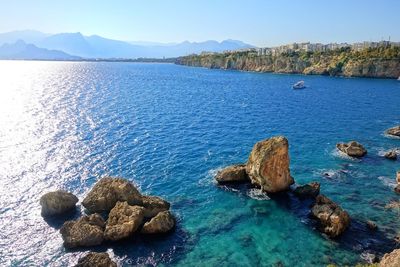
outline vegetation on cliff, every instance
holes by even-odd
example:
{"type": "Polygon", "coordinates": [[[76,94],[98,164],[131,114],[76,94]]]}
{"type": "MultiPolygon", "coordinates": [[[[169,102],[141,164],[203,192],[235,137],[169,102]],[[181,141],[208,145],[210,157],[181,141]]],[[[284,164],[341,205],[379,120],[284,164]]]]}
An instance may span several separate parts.
{"type": "Polygon", "coordinates": [[[181,57],[176,60],[176,64],[201,67],[263,72],[291,73],[306,74],[315,74],[335,76],[362,77],[395,78],[400,76],[400,47],[379,47],[365,49],[361,51],[356,51],[349,48],[345,48],[321,52],[288,52],[275,55],[259,55],[253,51],[243,51],[220,53],[206,53],[199,55],[192,55],[181,57]]]}

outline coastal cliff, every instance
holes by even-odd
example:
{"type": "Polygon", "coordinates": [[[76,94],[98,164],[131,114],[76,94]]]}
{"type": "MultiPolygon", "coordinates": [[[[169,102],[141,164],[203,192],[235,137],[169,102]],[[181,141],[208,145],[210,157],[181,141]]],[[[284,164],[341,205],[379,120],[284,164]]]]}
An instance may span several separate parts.
{"type": "Polygon", "coordinates": [[[204,53],[200,55],[191,55],[178,58],[175,63],[188,66],[249,71],[300,74],[311,74],[337,76],[356,77],[393,78],[398,78],[400,75],[400,47],[380,47],[378,48],[370,48],[359,51],[355,51],[350,48],[345,48],[322,52],[287,52],[276,55],[259,55],[253,51],[243,51],[220,53],[204,53]]]}

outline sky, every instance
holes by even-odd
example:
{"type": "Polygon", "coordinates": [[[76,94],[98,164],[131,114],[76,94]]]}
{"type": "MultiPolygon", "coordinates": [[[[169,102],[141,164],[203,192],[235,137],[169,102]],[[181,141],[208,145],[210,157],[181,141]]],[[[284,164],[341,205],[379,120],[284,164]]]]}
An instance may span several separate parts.
{"type": "Polygon", "coordinates": [[[327,43],[338,42],[379,41],[390,37],[392,41],[400,41],[400,0],[290,0],[143,0],[115,0],[111,1],[77,0],[60,1],[52,0],[0,0],[0,32],[31,29],[47,33],[80,32],[85,35],[98,35],[109,38],[128,41],[171,42],[235,39],[259,46],[271,46],[289,43],[306,41],[327,43]]]}

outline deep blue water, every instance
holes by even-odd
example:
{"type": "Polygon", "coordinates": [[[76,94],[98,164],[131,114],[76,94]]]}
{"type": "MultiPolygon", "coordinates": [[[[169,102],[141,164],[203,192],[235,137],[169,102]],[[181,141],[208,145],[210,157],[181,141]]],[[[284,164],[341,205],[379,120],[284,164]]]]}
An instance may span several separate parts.
{"type": "Polygon", "coordinates": [[[0,266],[72,266],[87,249],[65,251],[58,230],[63,221],[45,221],[40,215],[39,197],[46,191],[61,188],[72,191],[82,199],[98,178],[107,175],[126,177],[138,185],[142,192],[161,196],[171,202],[173,211],[179,217],[176,232],[164,237],[143,240],[138,236],[120,243],[107,243],[95,250],[110,252],[121,265],[224,266],[324,266],[328,264],[351,265],[362,261],[366,253],[382,254],[394,248],[393,238],[400,228],[399,211],[386,209],[385,205],[400,198],[393,191],[396,170],[400,169],[399,161],[386,161],[381,155],[387,149],[400,148],[400,140],[384,136],[385,129],[400,123],[400,82],[393,80],[334,78],[330,77],[266,74],[203,69],[165,64],[40,62],[0,61],[0,266]],[[233,188],[217,186],[212,179],[217,170],[232,163],[245,162],[254,143],[275,135],[284,135],[290,140],[291,173],[298,184],[319,180],[322,193],[336,201],[351,214],[352,220],[351,228],[338,240],[330,240],[318,232],[308,214],[309,203],[299,201],[289,193],[270,198],[246,186],[233,188]],[[339,155],[335,149],[336,142],[358,139],[368,150],[367,158],[354,160],[339,155]],[[290,86],[302,78],[309,87],[304,90],[293,91],[290,86]],[[379,231],[372,233],[365,226],[366,219],[378,223],[379,231]],[[323,176],[326,171],[331,177],[323,176]]]}

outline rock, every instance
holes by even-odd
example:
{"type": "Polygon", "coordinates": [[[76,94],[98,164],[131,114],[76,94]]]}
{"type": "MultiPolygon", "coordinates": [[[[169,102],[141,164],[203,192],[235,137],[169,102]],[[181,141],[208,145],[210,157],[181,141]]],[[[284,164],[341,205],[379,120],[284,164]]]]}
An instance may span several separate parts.
{"type": "Polygon", "coordinates": [[[346,154],[351,157],[355,157],[359,158],[365,156],[367,153],[367,151],[362,145],[355,141],[350,141],[350,142],[346,144],[344,143],[338,143],[336,146],[340,151],[346,154]]]}
{"type": "Polygon", "coordinates": [[[389,151],[385,153],[384,157],[391,160],[395,160],[397,159],[397,155],[395,151],[391,150],[393,151],[389,151]]]}
{"type": "Polygon", "coordinates": [[[142,205],[145,209],[144,210],[144,217],[149,218],[151,218],[155,216],[160,212],[165,211],[170,209],[170,203],[157,196],[143,196],[142,199],[142,205]]]}
{"type": "Polygon", "coordinates": [[[216,181],[221,184],[228,183],[240,182],[244,182],[249,181],[249,178],[246,172],[246,165],[244,164],[239,164],[235,165],[229,166],[219,171],[215,177],[216,181]]]}
{"type": "Polygon", "coordinates": [[[397,171],[396,174],[396,180],[397,184],[400,184],[400,171],[397,171]]]}
{"type": "Polygon", "coordinates": [[[106,225],[104,233],[104,237],[106,240],[110,240],[114,241],[129,237],[132,234],[137,230],[142,223],[144,216],[144,208],[139,206],[131,206],[126,202],[117,202],[114,208],[110,211],[108,219],[106,225]]]}
{"type": "Polygon", "coordinates": [[[252,183],[261,187],[264,191],[272,193],[283,191],[287,190],[294,181],[290,174],[289,165],[288,140],[282,136],[276,136],[259,142],[255,144],[251,152],[246,166],[246,170],[252,183]]]}
{"type": "Polygon", "coordinates": [[[366,223],[367,227],[371,230],[374,231],[378,229],[378,227],[376,223],[372,221],[368,220],[366,223]]]}
{"type": "Polygon", "coordinates": [[[77,265],[74,266],[77,267],[117,267],[117,264],[113,261],[109,257],[108,253],[103,253],[89,252],[87,255],[79,259],[77,265]]]}
{"type": "Polygon", "coordinates": [[[159,213],[148,222],[145,223],[141,231],[141,233],[146,234],[154,234],[165,233],[170,231],[174,228],[175,224],[175,220],[172,214],[168,211],[164,211],[159,213]]]}
{"type": "Polygon", "coordinates": [[[320,189],[320,183],[318,182],[313,182],[306,184],[298,187],[294,189],[293,193],[298,196],[300,197],[307,198],[307,197],[314,198],[319,195],[320,189]]]}
{"type": "Polygon", "coordinates": [[[130,205],[142,205],[142,197],[139,191],[135,187],[132,183],[125,179],[119,178],[106,177],[99,180],[85,198],[82,203],[82,204],[88,211],[93,212],[98,212],[109,211],[115,206],[118,201],[126,201],[130,205]]]}
{"type": "Polygon", "coordinates": [[[78,201],[77,197],[71,193],[62,190],[58,190],[53,192],[49,192],[45,194],[40,198],[41,212],[42,216],[49,216],[62,214],[75,208],[78,201]]]}
{"type": "Polygon", "coordinates": [[[348,226],[350,222],[350,218],[347,212],[341,208],[335,203],[324,195],[320,195],[316,197],[316,202],[312,208],[311,212],[314,217],[318,219],[322,227],[322,231],[331,237],[336,237],[345,231],[348,226]]]}
{"type": "Polygon", "coordinates": [[[389,253],[387,253],[385,254],[379,264],[380,267],[400,267],[400,249],[396,249],[389,253]]]}
{"type": "Polygon", "coordinates": [[[391,128],[387,130],[386,129],[386,134],[392,135],[395,136],[400,137],[400,125],[398,126],[396,126],[391,128]]]}
{"type": "Polygon", "coordinates": [[[398,194],[400,194],[400,184],[397,184],[395,188],[394,187],[394,191],[398,194]]]}
{"type": "Polygon", "coordinates": [[[60,230],[64,242],[64,246],[68,248],[81,247],[100,245],[103,240],[103,234],[105,223],[102,217],[98,214],[93,214],[88,216],[84,216],[75,221],[68,221],[64,223],[60,230]]]}

